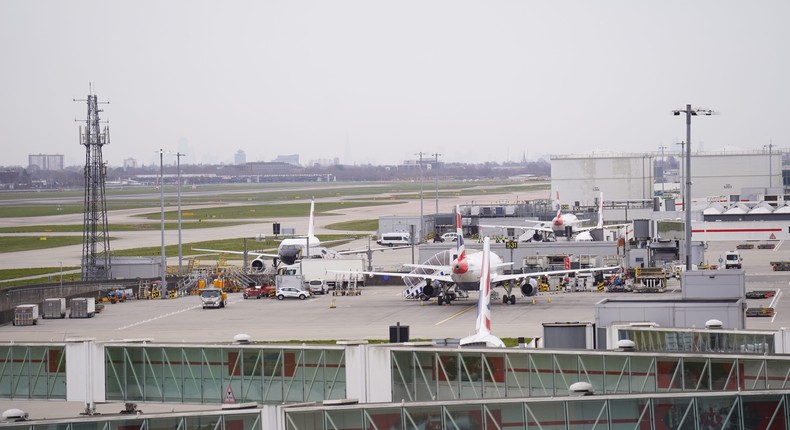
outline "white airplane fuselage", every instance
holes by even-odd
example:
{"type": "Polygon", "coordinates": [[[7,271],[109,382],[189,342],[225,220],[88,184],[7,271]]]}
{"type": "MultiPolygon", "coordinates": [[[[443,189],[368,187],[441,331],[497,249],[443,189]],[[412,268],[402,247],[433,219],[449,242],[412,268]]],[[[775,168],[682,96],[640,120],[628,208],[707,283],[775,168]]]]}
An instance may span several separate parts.
{"type": "MultiPolygon", "coordinates": [[[[451,265],[451,278],[458,288],[467,291],[477,291],[479,288],[482,270],[483,251],[474,251],[465,255],[463,259],[455,258],[451,265]]],[[[502,274],[502,259],[495,253],[489,251],[489,258],[492,276],[502,274]]]]}

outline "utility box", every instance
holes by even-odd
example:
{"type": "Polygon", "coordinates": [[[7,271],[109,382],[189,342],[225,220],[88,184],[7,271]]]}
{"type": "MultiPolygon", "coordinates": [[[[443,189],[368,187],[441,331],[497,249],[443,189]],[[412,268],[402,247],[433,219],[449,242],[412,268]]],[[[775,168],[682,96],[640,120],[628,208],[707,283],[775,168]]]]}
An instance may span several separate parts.
{"type": "Polygon", "coordinates": [[[42,318],[49,319],[61,318],[65,318],[66,314],[66,302],[65,298],[48,298],[43,303],[43,309],[42,318]]]}
{"type": "Polygon", "coordinates": [[[681,276],[682,294],[683,299],[740,299],[745,297],[745,271],[742,269],[732,269],[728,270],[700,270],[684,271],[681,276]]]}
{"type": "Polygon", "coordinates": [[[95,314],[95,303],[94,299],[90,298],[75,298],[71,300],[71,310],[69,318],[92,318],[95,314]]]}
{"type": "Polygon", "coordinates": [[[36,325],[39,317],[39,308],[37,304],[23,304],[15,307],[13,325],[16,326],[32,325],[36,325]]]}

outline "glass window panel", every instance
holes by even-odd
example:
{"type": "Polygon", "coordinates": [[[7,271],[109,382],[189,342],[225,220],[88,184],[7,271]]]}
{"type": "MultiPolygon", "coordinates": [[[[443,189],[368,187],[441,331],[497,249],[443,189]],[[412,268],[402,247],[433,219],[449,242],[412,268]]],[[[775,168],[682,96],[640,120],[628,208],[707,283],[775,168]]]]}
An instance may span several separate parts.
{"type": "Polygon", "coordinates": [[[499,398],[506,397],[505,382],[505,378],[506,370],[504,354],[498,353],[484,353],[482,365],[484,366],[482,370],[483,374],[483,398],[499,398]]]}
{"type": "Polygon", "coordinates": [[[202,353],[200,348],[196,347],[188,347],[182,349],[183,395],[184,402],[203,402],[202,391],[202,353]]]}
{"type": "Polygon", "coordinates": [[[201,348],[203,364],[202,369],[203,382],[202,393],[204,403],[221,403],[227,387],[223,387],[223,376],[227,374],[226,364],[223,359],[222,354],[223,351],[219,348],[201,348]]]}
{"type": "Polygon", "coordinates": [[[126,385],[125,381],[123,352],[123,348],[119,347],[113,347],[107,346],[105,349],[105,395],[108,400],[125,400],[125,389],[126,385]]]}
{"type": "Polygon", "coordinates": [[[13,383],[13,387],[12,396],[18,398],[29,398],[30,394],[30,363],[31,359],[30,352],[30,348],[25,346],[17,346],[12,347],[13,361],[12,371],[13,383]]]}
{"type": "Polygon", "coordinates": [[[286,430],[308,430],[323,429],[323,412],[319,411],[303,412],[292,412],[286,411],[285,418],[286,430]]]}
{"type": "Polygon", "coordinates": [[[483,373],[482,354],[478,352],[474,353],[459,353],[459,371],[460,393],[460,398],[465,399],[477,399],[482,397],[482,381],[483,373]]]}
{"type": "Polygon", "coordinates": [[[505,363],[506,369],[506,385],[507,397],[525,397],[529,395],[529,382],[530,378],[529,369],[529,354],[523,354],[509,353],[505,355],[506,359],[505,363]]]}
{"type": "Polygon", "coordinates": [[[415,400],[431,400],[436,394],[436,383],[433,378],[436,373],[434,369],[434,353],[429,351],[419,351],[414,354],[415,359],[414,364],[414,384],[415,400]]]}
{"type": "Polygon", "coordinates": [[[685,391],[710,391],[710,368],[706,359],[688,358],[684,358],[682,361],[682,385],[685,391]]]}
{"type": "MultiPolygon", "coordinates": [[[[660,357],[656,359],[656,392],[678,391],[682,390],[684,378],[683,367],[678,358],[670,357],[660,357]]],[[[649,389],[645,392],[652,392],[649,389]]]]}
{"type": "Polygon", "coordinates": [[[323,350],[304,350],[304,380],[305,400],[310,401],[321,401],[324,399],[326,375],[324,363],[324,357],[325,355],[323,350]]]}
{"type": "Polygon", "coordinates": [[[402,408],[371,408],[369,409],[365,409],[363,414],[365,427],[364,428],[372,430],[380,430],[401,429],[403,424],[402,419],[402,408]]]}
{"type": "Polygon", "coordinates": [[[694,423],[696,419],[694,404],[691,398],[662,398],[658,399],[653,399],[653,411],[657,428],[663,428],[684,430],[689,429],[694,429],[694,423]]]}
{"type": "Polygon", "coordinates": [[[182,402],[182,391],[183,379],[182,374],[183,370],[182,365],[182,352],[181,348],[163,348],[163,378],[164,401],[169,402],[182,402]]]}
{"type": "Polygon", "coordinates": [[[391,351],[391,361],[392,367],[391,371],[393,380],[392,379],[393,400],[400,400],[413,401],[412,388],[413,380],[414,376],[411,364],[413,353],[406,351],[391,351]]]}
{"type": "Polygon", "coordinates": [[[513,403],[509,404],[494,404],[484,405],[484,413],[486,425],[485,428],[488,430],[517,429],[521,429],[525,428],[524,407],[523,403],[513,403]]]}
{"type": "MultiPolygon", "coordinates": [[[[613,400],[609,401],[610,430],[621,430],[652,429],[652,410],[650,402],[643,399],[627,399],[625,400],[613,400]]],[[[663,429],[671,429],[670,422],[663,422],[655,428],[663,429]]]]}
{"type": "Polygon", "coordinates": [[[104,428],[108,428],[111,430],[121,430],[144,429],[145,423],[145,419],[127,419],[129,420],[107,421],[108,426],[104,428]]]}
{"type": "Polygon", "coordinates": [[[357,430],[362,428],[363,414],[361,409],[343,410],[330,410],[332,409],[326,411],[325,416],[327,429],[339,430],[357,430]]]}
{"type": "Polygon", "coordinates": [[[743,365],[738,363],[737,359],[709,359],[710,365],[711,390],[716,391],[736,391],[744,388],[742,377],[743,373],[743,365]]]}
{"type": "Polygon", "coordinates": [[[717,398],[700,398],[697,400],[698,404],[698,417],[700,429],[709,429],[740,428],[740,417],[738,403],[736,397],[721,397],[717,398]]]}
{"type": "Polygon", "coordinates": [[[242,378],[243,392],[240,397],[246,402],[261,402],[263,398],[263,357],[262,350],[248,348],[242,350],[242,378]]]}
{"type": "MultiPolygon", "coordinates": [[[[604,394],[629,393],[631,380],[628,356],[623,355],[606,355],[604,358],[604,369],[603,376],[604,380],[603,387],[603,391],[599,394],[604,394]]],[[[597,388],[595,393],[598,393],[597,388]]]]}
{"type": "Polygon", "coordinates": [[[738,359],[739,366],[738,369],[740,373],[740,382],[745,390],[760,390],[767,389],[767,369],[766,360],[762,359],[738,359]]]}
{"type": "Polygon", "coordinates": [[[143,381],[144,376],[143,355],[142,348],[136,347],[123,347],[124,353],[124,373],[126,377],[126,396],[125,400],[134,401],[143,401],[143,381]]]}
{"type": "Polygon", "coordinates": [[[12,361],[13,363],[12,354],[12,348],[10,347],[4,346],[0,348],[0,396],[7,398],[11,397],[12,389],[12,361]]]}
{"type": "Polygon", "coordinates": [[[555,382],[555,393],[561,395],[566,394],[570,385],[581,380],[578,371],[578,355],[574,354],[556,354],[554,357],[555,372],[554,376],[555,382]]]}
{"type": "Polygon", "coordinates": [[[72,424],[71,430],[107,430],[107,427],[105,427],[105,422],[101,421],[95,421],[93,422],[76,422],[72,424]]]}
{"type": "Polygon", "coordinates": [[[432,406],[428,407],[424,406],[408,406],[404,408],[405,422],[404,428],[408,430],[438,429],[442,429],[442,414],[441,407],[437,406],[432,406]]]}
{"type": "Polygon", "coordinates": [[[459,369],[458,354],[454,352],[439,352],[431,354],[434,358],[434,365],[432,373],[432,378],[436,383],[435,388],[437,392],[436,398],[442,400],[459,399],[458,391],[459,383],[459,369]]]}
{"type": "Polygon", "coordinates": [[[774,396],[751,396],[742,398],[743,406],[743,428],[753,430],[787,430],[787,424],[785,420],[785,404],[782,400],[782,396],[778,395],[774,396]]]}
{"type": "Polygon", "coordinates": [[[304,380],[305,376],[304,371],[304,358],[302,350],[287,350],[285,353],[285,357],[286,369],[291,368],[290,375],[285,378],[285,391],[284,396],[286,401],[303,401],[305,396],[304,391],[304,380]]]}
{"type": "Polygon", "coordinates": [[[224,430],[256,430],[262,428],[261,418],[261,414],[236,414],[232,415],[224,415],[224,430]]]}
{"type": "Polygon", "coordinates": [[[147,430],[174,430],[179,428],[184,429],[183,417],[174,417],[170,418],[163,418],[147,419],[147,430]]]}
{"type": "Polygon", "coordinates": [[[582,381],[589,382],[593,387],[596,394],[603,394],[605,391],[604,377],[605,373],[604,362],[604,356],[594,355],[579,355],[579,380],[582,381]]]}
{"type": "Polygon", "coordinates": [[[784,360],[767,360],[767,377],[768,389],[773,390],[778,390],[790,388],[790,381],[787,379],[790,378],[790,361],[784,360]]]}
{"type": "Polygon", "coordinates": [[[225,364],[225,370],[221,375],[222,402],[244,402],[244,390],[242,386],[243,363],[242,362],[243,355],[241,349],[231,348],[223,348],[221,351],[221,356],[225,364]]]}
{"type": "Polygon", "coordinates": [[[445,416],[444,415],[445,429],[452,430],[480,429],[484,428],[484,417],[481,405],[456,405],[452,406],[448,406],[444,408],[445,416]]]}
{"type": "Polygon", "coordinates": [[[50,381],[49,376],[50,367],[48,363],[48,347],[44,346],[29,346],[31,356],[30,377],[30,388],[31,398],[38,399],[46,399],[49,395],[49,385],[50,381]]]}
{"type": "Polygon", "coordinates": [[[345,350],[333,350],[325,349],[327,382],[326,395],[326,399],[341,399],[346,397],[346,381],[345,354],[345,350]]]}
{"type": "Polygon", "coordinates": [[[568,430],[589,430],[608,429],[608,416],[607,405],[605,401],[571,401],[567,402],[568,418],[569,423],[568,430]]]}
{"type": "Polygon", "coordinates": [[[530,353],[530,368],[529,372],[530,378],[530,388],[531,396],[540,397],[554,396],[554,382],[552,354],[544,354],[530,353]]]}
{"type": "Polygon", "coordinates": [[[49,398],[54,399],[65,399],[66,393],[66,359],[65,348],[62,346],[49,347],[48,355],[49,375],[49,398]]]}
{"type": "Polygon", "coordinates": [[[185,428],[190,430],[194,429],[199,430],[214,430],[216,429],[221,430],[222,428],[221,421],[222,417],[218,415],[209,415],[207,416],[188,416],[184,417],[186,424],[185,428]]]}
{"type": "Polygon", "coordinates": [[[263,402],[278,402],[283,400],[284,385],[283,380],[284,354],[282,350],[276,349],[267,349],[263,351],[263,376],[264,380],[263,393],[263,402]]]}
{"type": "Polygon", "coordinates": [[[558,430],[566,430],[566,425],[565,406],[564,402],[542,402],[538,403],[526,403],[526,412],[528,427],[529,429],[558,430]]]}
{"type": "Polygon", "coordinates": [[[163,401],[163,394],[162,387],[164,371],[163,364],[163,352],[161,348],[157,347],[141,348],[145,355],[145,375],[144,386],[145,400],[151,402],[159,402],[163,401]]]}

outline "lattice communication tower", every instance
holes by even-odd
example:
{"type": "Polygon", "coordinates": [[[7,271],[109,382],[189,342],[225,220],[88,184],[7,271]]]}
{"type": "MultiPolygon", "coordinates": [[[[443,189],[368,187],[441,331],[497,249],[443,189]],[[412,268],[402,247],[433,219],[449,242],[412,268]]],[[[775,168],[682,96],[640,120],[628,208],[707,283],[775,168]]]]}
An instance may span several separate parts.
{"type": "MultiPolygon", "coordinates": [[[[87,100],[74,100],[78,101],[87,101],[88,111],[85,129],[80,126],[80,144],[86,147],[86,159],[84,169],[84,181],[85,185],[82,266],[82,281],[89,281],[111,279],[110,251],[105,193],[105,186],[106,168],[102,158],[102,147],[109,143],[109,130],[107,126],[100,130],[99,105],[96,95],[88,95],[87,100]]],[[[105,104],[110,102],[101,102],[105,104]]]]}

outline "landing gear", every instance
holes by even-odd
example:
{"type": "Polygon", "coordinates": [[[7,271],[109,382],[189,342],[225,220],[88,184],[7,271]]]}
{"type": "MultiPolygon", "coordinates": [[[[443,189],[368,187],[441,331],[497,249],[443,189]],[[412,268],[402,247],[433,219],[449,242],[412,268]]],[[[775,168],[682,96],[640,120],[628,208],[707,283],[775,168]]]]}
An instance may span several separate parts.
{"type": "Polygon", "coordinates": [[[443,296],[438,296],[437,299],[437,305],[441,306],[443,302],[443,296]]]}
{"type": "Polygon", "coordinates": [[[504,294],[502,298],[503,300],[503,304],[514,304],[516,303],[516,299],[515,295],[511,294],[510,295],[506,294],[504,294]]]}
{"type": "Polygon", "coordinates": [[[509,300],[511,305],[514,305],[516,303],[516,299],[515,295],[511,294],[510,296],[510,300],[509,300]]]}

